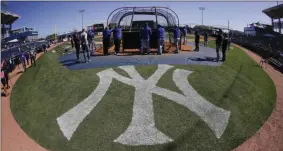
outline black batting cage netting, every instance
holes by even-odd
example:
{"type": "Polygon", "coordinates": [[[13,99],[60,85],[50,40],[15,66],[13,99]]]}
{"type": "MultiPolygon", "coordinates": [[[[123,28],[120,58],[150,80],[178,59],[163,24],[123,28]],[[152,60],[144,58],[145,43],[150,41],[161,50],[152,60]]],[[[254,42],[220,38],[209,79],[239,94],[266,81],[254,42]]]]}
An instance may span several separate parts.
{"type": "Polygon", "coordinates": [[[145,23],[148,23],[149,27],[151,27],[153,33],[151,38],[152,40],[151,45],[150,43],[152,49],[153,48],[157,47],[157,42],[153,40],[156,37],[155,32],[156,34],[156,29],[158,24],[163,26],[165,28],[166,32],[166,38],[170,43],[174,43],[174,37],[173,30],[174,26],[179,26],[179,19],[177,15],[174,11],[169,8],[165,7],[120,7],[122,8],[118,8],[111,12],[107,20],[107,25],[111,28],[115,26],[119,26],[123,28],[123,47],[130,49],[137,48],[138,48],[140,44],[139,35],[140,28],[144,26],[145,23]],[[131,40],[131,43],[126,42],[131,40]]]}

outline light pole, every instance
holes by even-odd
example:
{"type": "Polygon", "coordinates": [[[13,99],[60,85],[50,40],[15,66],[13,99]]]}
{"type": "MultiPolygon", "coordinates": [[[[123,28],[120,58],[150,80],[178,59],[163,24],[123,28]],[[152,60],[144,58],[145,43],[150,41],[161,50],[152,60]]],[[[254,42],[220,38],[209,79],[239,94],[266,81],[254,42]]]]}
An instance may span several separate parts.
{"type": "Polygon", "coordinates": [[[202,13],[202,26],[203,24],[203,12],[205,9],[205,7],[199,7],[199,11],[200,9],[202,13]]]}
{"type": "Polygon", "coordinates": [[[56,23],[54,26],[54,34],[55,38],[54,36],[55,40],[54,40],[56,43],[56,37],[57,39],[56,34],[56,23]]]}
{"type": "Polygon", "coordinates": [[[85,11],[85,9],[80,10],[79,11],[82,15],[82,30],[83,28],[83,14],[85,11]]]}

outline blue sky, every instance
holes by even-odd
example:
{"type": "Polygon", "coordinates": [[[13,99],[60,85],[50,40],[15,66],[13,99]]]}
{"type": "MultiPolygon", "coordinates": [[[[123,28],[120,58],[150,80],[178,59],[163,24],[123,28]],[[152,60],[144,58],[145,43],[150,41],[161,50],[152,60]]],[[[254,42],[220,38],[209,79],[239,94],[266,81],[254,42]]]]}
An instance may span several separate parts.
{"type": "Polygon", "coordinates": [[[106,22],[108,15],[115,9],[119,7],[130,6],[162,6],[169,7],[175,11],[178,15],[180,20],[180,24],[189,24],[187,23],[201,24],[201,12],[197,9],[200,7],[205,7],[204,16],[204,25],[220,25],[227,26],[229,19],[230,21],[230,28],[243,31],[243,28],[250,23],[259,21],[263,23],[271,24],[271,19],[262,12],[262,10],[276,5],[278,3],[274,1],[275,2],[8,2],[8,7],[2,9],[13,12],[21,16],[13,25],[13,28],[28,27],[35,27],[35,29],[39,31],[39,36],[45,36],[48,34],[54,33],[54,26],[56,23],[56,32],[62,33],[76,29],[80,30],[82,25],[81,19],[81,15],[78,11],[81,9],[85,9],[84,18],[84,25],[88,25],[96,23],[106,22]]]}

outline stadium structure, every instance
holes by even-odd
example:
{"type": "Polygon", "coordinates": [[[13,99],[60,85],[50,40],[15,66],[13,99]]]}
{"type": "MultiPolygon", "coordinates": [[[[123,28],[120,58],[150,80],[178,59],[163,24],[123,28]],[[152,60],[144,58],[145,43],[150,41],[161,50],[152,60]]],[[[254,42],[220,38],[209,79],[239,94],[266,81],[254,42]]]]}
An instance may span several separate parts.
{"type": "Polygon", "coordinates": [[[8,41],[16,39],[20,41],[32,41],[38,39],[38,31],[34,30],[33,28],[23,27],[21,28],[20,28],[12,30],[9,31],[9,36],[4,38],[6,42],[7,41],[8,41]]]}
{"type": "Polygon", "coordinates": [[[271,18],[271,23],[273,31],[274,30],[278,30],[280,34],[282,34],[282,30],[283,26],[282,28],[283,19],[282,21],[283,15],[283,2],[282,4],[272,7],[266,9],[262,11],[264,13],[269,17],[271,18]]]}
{"type": "Polygon", "coordinates": [[[252,36],[261,37],[261,36],[266,37],[275,37],[282,36],[282,26],[283,20],[282,22],[283,14],[283,2],[282,4],[272,7],[266,9],[262,11],[265,14],[269,17],[271,18],[271,25],[260,23],[260,22],[249,24],[249,26],[244,28],[244,34],[248,36],[252,36]]]}
{"type": "Polygon", "coordinates": [[[30,28],[24,27],[12,30],[12,25],[16,20],[20,18],[19,14],[18,16],[17,14],[2,10],[1,13],[1,21],[2,19],[1,28],[1,32],[2,30],[1,38],[5,41],[3,42],[16,41],[32,41],[38,39],[38,31],[36,31],[32,28],[30,28]]]}
{"type": "Polygon", "coordinates": [[[271,25],[269,25],[257,22],[258,23],[253,23],[249,25],[250,26],[244,28],[244,34],[248,36],[264,36],[268,35],[270,36],[274,36],[278,35],[278,33],[274,31],[271,25]]]}
{"type": "Polygon", "coordinates": [[[1,39],[2,39],[8,34],[8,30],[9,32],[12,28],[12,25],[16,20],[20,18],[20,16],[14,13],[9,12],[7,11],[1,10],[1,39]]]}
{"type": "Polygon", "coordinates": [[[33,48],[37,51],[42,51],[44,44],[47,48],[49,46],[48,42],[44,40],[43,41],[39,41],[38,35],[38,31],[36,31],[32,28],[24,27],[12,30],[12,24],[17,20],[21,17],[20,16],[14,13],[8,11],[2,10],[1,11],[1,59],[6,59],[18,60],[19,58],[19,54],[20,54],[19,50],[21,50],[25,52],[30,51],[32,47],[33,48]]]}

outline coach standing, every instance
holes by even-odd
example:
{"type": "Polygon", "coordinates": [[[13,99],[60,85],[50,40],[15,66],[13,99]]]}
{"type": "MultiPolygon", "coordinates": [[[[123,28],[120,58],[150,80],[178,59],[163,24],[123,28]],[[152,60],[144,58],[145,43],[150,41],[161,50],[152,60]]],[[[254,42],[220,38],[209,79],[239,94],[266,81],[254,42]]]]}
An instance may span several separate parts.
{"type": "Polygon", "coordinates": [[[20,57],[21,62],[24,69],[25,72],[26,70],[26,60],[24,51],[21,50],[20,57]]]}
{"type": "Polygon", "coordinates": [[[147,49],[147,55],[149,54],[150,50],[150,37],[152,33],[152,31],[150,27],[149,28],[148,23],[145,23],[145,25],[142,31],[141,36],[142,34],[141,39],[142,37],[141,42],[141,54],[143,54],[144,45],[146,45],[147,49]]]}
{"type": "Polygon", "coordinates": [[[228,46],[227,50],[230,50],[231,41],[232,41],[231,37],[229,35],[228,37],[228,46]]]}
{"type": "Polygon", "coordinates": [[[188,27],[187,24],[184,28],[184,40],[183,44],[186,45],[187,43],[187,35],[188,31],[188,27]]]}
{"type": "Polygon", "coordinates": [[[195,34],[195,50],[193,51],[199,51],[199,48],[200,36],[198,31],[196,31],[195,34]]]}
{"type": "Polygon", "coordinates": [[[174,32],[174,37],[176,48],[175,53],[179,53],[179,48],[180,38],[181,32],[180,34],[180,29],[176,26],[175,25],[174,32]]]}
{"type": "Polygon", "coordinates": [[[207,47],[208,41],[208,34],[209,33],[205,32],[204,37],[204,47],[207,47]]]}
{"type": "Polygon", "coordinates": [[[92,52],[93,55],[96,48],[96,45],[94,39],[94,33],[91,29],[90,31],[89,29],[87,37],[88,39],[87,38],[89,46],[89,51],[92,52]]]}
{"type": "Polygon", "coordinates": [[[31,64],[32,66],[36,66],[35,59],[36,61],[36,52],[34,47],[32,47],[29,53],[30,53],[31,64]]]}
{"type": "Polygon", "coordinates": [[[120,51],[121,39],[122,28],[121,28],[117,26],[115,26],[115,29],[113,30],[114,38],[115,50],[115,54],[116,56],[119,52],[120,51]]]}
{"type": "Polygon", "coordinates": [[[46,52],[47,52],[47,48],[46,44],[43,44],[42,47],[43,51],[46,52]]]}
{"type": "Polygon", "coordinates": [[[226,33],[225,32],[223,41],[222,46],[222,60],[220,60],[224,62],[226,59],[226,53],[228,45],[228,38],[226,33]]]}
{"type": "Polygon", "coordinates": [[[110,38],[112,30],[110,29],[107,28],[109,27],[105,27],[105,30],[103,32],[103,43],[104,55],[109,55],[108,50],[110,43],[110,38]]]}
{"type": "Polygon", "coordinates": [[[76,55],[77,59],[76,61],[78,62],[79,61],[80,51],[80,41],[77,31],[75,31],[72,38],[76,51],[76,55]]]}
{"type": "Polygon", "coordinates": [[[86,63],[91,61],[90,58],[90,53],[88,45],[88,41],[87,34],[85,30],[86,29],[82,29],[81,40],[81,44],[84,55],[84,58],[86,63]]]}
{"type": "Polygon", "coordinates": [[[157,53],[160,55],[162,54],[162,50],[164,43],[164,35],[165,31],[163,27],[160,25],[156,26],[159,27],[157,29],[157,33],[158,47],[157,53]]]}
{"type": "Polygon", "coordinates": [[[219,60],[219,56],[220,58],[219,54],[220,48],[222,44],[223,37],[222,34],[222,30],[219,30],[219,31],[216,38],[216,62],[220,61],[219,60]]]}

